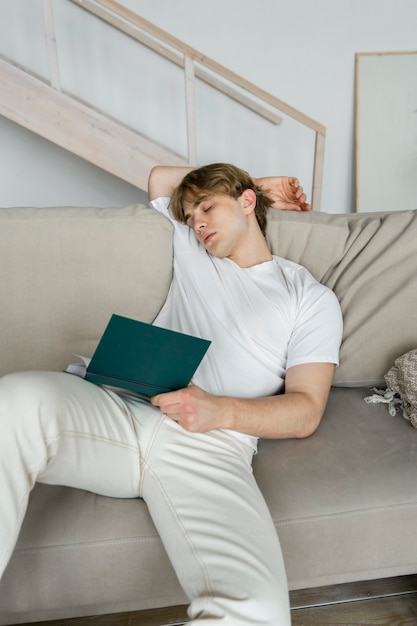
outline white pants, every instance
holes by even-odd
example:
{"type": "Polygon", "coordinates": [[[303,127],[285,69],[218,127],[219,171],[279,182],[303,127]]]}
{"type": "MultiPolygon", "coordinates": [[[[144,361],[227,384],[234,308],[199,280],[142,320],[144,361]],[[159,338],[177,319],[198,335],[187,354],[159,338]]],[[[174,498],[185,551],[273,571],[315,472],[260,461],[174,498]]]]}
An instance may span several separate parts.
{"type": "Polygon", "coordinates": [[[232,626],[288,626],[290,622],[286,577],[280,547],[269,512],[253,477],[251,466],[252,452],[249,446],[222,430],[201,434],[190,433],[149,405],[121,400],[118,395],[69,374],[45,372],[23,372],[6,376],[0,380],[0,576],[4,570],[13,550],[26,509],[30,490],[36,482],[72,486],[108,496],[140,498],[145,500],[181,584],[190,601],[189,614],[193,624],[232,626]]]}

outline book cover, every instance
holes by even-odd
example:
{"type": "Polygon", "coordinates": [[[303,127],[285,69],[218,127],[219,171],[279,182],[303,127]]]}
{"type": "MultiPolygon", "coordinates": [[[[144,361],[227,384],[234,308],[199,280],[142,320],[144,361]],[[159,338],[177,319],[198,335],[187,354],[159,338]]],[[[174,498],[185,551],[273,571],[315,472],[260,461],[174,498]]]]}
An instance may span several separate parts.
{"type": "Polygon", "coordinates": [[[150,397],[165,392],[176,390],[187,386],[210,345],[210,341],[113,314],[86,369],[85,379],[95,383],[117,387],[150,397]]]}

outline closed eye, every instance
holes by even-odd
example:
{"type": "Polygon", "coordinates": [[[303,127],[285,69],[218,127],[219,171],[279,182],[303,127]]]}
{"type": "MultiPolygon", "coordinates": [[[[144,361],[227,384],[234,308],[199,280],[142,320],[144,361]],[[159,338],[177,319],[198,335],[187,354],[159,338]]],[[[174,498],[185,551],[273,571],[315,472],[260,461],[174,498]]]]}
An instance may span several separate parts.
{"type": "MultiPolygon", "coordinates": [[[[199,211],[205,214],[209,212],[213,209],[215,205],[211,204],[204,206],[202,202],[198,203],[197,201],[194,205],[194,207],[197,212],[199,211]]],[[[193,213],[185,213],[184,216],[184,223],[191,228],[193,227],[194,217],[194,210],[193,213]]]]}

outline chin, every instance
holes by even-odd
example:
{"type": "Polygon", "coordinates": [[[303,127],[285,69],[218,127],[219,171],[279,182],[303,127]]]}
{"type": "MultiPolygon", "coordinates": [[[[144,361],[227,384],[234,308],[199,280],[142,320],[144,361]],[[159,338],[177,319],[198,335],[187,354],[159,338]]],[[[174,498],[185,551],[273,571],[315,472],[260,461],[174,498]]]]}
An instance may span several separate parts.
{"type": "Polygon", "coordinates": [[[222,259],[223,258],[228,258],[228,254],[221,251],[219,251],[215,249],[210,249],[206,247],[206,251],[214,257],[222,259]]]}

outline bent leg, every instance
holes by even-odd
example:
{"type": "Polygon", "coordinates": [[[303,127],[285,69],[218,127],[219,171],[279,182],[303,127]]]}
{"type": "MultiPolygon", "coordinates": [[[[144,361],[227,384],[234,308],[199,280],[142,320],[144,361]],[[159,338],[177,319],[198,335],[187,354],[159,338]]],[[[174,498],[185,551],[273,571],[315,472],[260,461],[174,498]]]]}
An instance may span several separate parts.
{"type": "Polygon", "coordinates": [[[267,507],[253,477],[251,466],[252,450],[230,434],[219,431],[203,434],[189,433],[170,420],[163,420],[150,450],[143,452],[143,495],[181,583],[190,600],[189,614],[193,624],[202,621],[205,625],[244,626],[287,626],[291,623],[286,578],[280,545],[267,507]]]}
{"type": "Polygon", "coordinates": [[[21,372],[3,377],[0,381],[0,575],[5,568],[15,544],[26,509],[30,490],[36,481],[77,487],[105,495],[119,497],[138,497],[139,481],[139,464],[137,438],[130,413],[118,397],[97,386],[69,374],[50,372],[21,372]]]}

